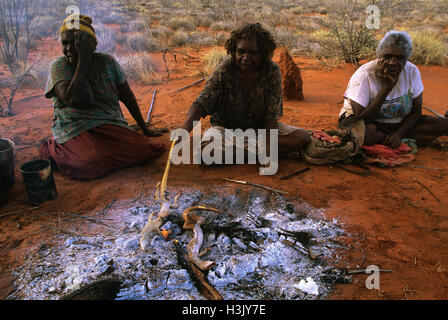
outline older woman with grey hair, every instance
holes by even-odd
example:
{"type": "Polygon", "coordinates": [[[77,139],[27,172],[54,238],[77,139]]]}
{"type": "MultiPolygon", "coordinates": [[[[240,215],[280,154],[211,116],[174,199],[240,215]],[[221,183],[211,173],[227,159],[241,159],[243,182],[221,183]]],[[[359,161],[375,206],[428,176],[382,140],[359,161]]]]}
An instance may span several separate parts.
{"type": "Polygon", "coordinates": [[[362,118],[366,123],[365,145],[382,144],[396,149],[401,143],[402,138],[414,138],[419,145],[425,145],[437,138],[448,134],[448,119],[446,118],[422,115],[422,107],[423,85],[419,69],[415,65],[408,61],[412,53],[412,40],[408,33],[401,31],[390,30],[379,43],[377,49],[377,59],[361,66],[352,76],[344,96],[344,104],[339,115],[339,125],[342,127],[362,118]]]}

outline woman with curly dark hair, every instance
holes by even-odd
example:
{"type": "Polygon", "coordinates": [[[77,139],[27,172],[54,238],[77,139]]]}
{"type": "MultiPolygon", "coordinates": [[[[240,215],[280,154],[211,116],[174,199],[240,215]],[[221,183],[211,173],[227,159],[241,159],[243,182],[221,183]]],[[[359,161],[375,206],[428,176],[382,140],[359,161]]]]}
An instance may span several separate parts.
{"type": "MultiPolygon", "coordinates": [[[[224,60],[209,78],[203,90],[199,96],[192,104],[189,110],[183,128],[190,132],[193,127],[193,122],[210,115],[211,128],[204,133],[202,146],[208,144],[213,130],[221,132],[223,137],[226,137],[225,129],[268,129],[278,129],[278,152],[283,153],[296,152],[306,146],[310,140],[309,135],[305,130],[282,123],[277,120],[283,115],[281,72],[277,64],[273,62],[272,58],[276,45],[272,35],[258,23],[247,24],[232,32],[230,37],[226,42],[225,47],[230,57],[224,60]]],[[[223,138],[223,148],[236,147],[231,139],[232,146],[226,145],[230,141],[223,138]]]]}

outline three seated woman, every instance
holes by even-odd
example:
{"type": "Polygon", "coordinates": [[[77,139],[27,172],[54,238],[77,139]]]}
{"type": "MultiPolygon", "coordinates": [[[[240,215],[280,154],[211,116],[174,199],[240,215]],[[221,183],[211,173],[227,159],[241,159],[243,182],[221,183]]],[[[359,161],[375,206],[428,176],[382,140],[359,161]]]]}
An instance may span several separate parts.
{"type": "MultiPolygon", "coordinates": [[[[164,146],[153,142],[129,128],[120,109],[119,101],[123,102],[146,136],[156,135],[146,127],[133,93],[120,66],[112,56],[95,52],[97,43],[91,17],[81,16],[68,16],[61,28],[61,41],[64,55],[53,61],[45,95],[54,101],[53,137],[40,146],[40,156],[51,160],[61,173],[77,179],[92,179],[100,177],[110,171],[145,163],[164,152],[164,146]],[[67,22],[72,22],[79,17],[79,29],[67,29],[67,22]]],[[[307,130],[282,123],[279,119],[283,113],[280,68],[272,60],[276,44],[271,34],[258,23],[250,23],[232,32],[225,45],[229,57],[210,76],[202,92],[189,108],[183,128],[189,132],[193,129],[193,122],[209,114],[212,127],[208,130],[217,130],[225,134],[225,129],[278,129],[278,152],[283,153],[300,152],[311,140],[307,130]]],[[[377,59],[361,66],[352,76],[344,96],[344,103],[340,113],[339,124],[345,124],[363,119],[366,125],[365,145],[382,144],[396,148],[404,137],[415,138],[419,144],[425,144],[440,136],[448,134],[448,119],[422,115],[422,101],[423,85],[418,68],[408,60],[412,52],[412,40],[406,32],[389,31],[379,44],[377,51],[377,59]]]]}

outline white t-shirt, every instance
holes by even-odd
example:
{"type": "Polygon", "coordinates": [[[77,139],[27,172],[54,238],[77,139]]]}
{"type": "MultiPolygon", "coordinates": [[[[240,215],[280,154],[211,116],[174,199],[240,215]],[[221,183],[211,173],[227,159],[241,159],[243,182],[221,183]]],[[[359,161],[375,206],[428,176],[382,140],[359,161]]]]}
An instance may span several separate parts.
{"type": "MultiPolygon", "coordinates": [[[[412,109],[412,100],[420,95],[424,89],[419,69],[411,62],[407,61],[402,71],[396,84],[385,100],[375,121],[386,123],[401,123],[404,117],[408,115],[412,109]]],[[[344,104],[340,112],[339,117],[346,111],[346,116],[353,114],[352,108],[350,102],[351,99],[365,108],[373,101],[382,87],[382,83],[375,75],[378,59],[376,59],[363,65],[352,75],[345,93],[344,94],[344,104]]]]}

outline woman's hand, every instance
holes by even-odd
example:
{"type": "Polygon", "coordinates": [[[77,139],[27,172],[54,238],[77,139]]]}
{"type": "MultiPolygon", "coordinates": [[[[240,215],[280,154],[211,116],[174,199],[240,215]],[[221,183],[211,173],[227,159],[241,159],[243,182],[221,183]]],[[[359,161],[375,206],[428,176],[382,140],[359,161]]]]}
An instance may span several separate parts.
{"type": "Polygon", "coordinates": [[[162,136],[162,133],[155,131],[153,131],[147,128],[146,125],[144,125],[140,126],[141,129],[143,134],[148,137],[155,137],[162,136]]]}
{"type": "Polygon", "coordinates": [[[377,69],[375,73],[375,74],[380,80],[383,84],[384,85],[391,89],[394,87],[397,82],[399,77],[399,73],[394,73],[389,70],[388,69],[384,58],[379,58],[381,59],[378,59],[377,69]]]}
{"type": "Polygon", "coordinates": [[[79,57],[84,56],[90,56],[95,50],[95,46],[94,41],[91,35],[85,32],[76,32],[75,35],[75,48],[77,52],[79,57]]]}
{"type": "Polygon", "coordinates": [[[394,149],[398,148],[401,144],[401,139],[402,139],[401,135],[395,132],[388,135],[386,137],[383,142],[383,145],[385,145],[389,147],[394,149]]]}

